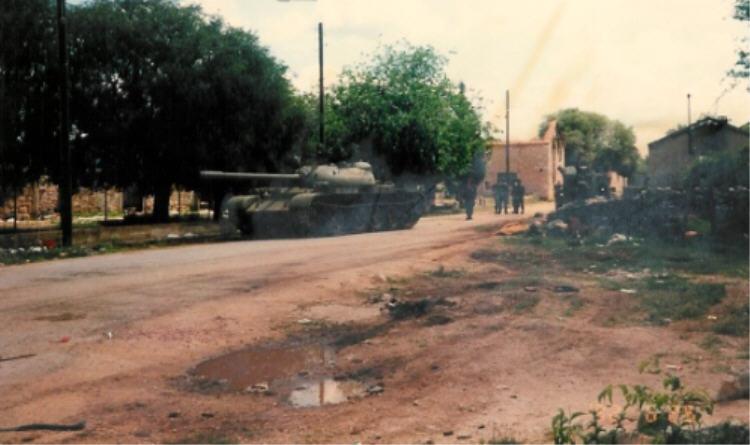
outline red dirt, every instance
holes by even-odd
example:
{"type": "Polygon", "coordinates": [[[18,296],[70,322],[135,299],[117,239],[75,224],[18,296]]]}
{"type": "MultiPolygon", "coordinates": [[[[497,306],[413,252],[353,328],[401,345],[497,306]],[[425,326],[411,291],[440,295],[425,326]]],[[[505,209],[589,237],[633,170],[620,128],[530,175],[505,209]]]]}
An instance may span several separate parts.
{"type": "MultiPolygon", "coordinates": [[[[600,316],[620,295],[560,272],[544,279],[576,284],[586,305],[567,317],[568,301],[545,286],[539,286],[537,306],[523,312],[512,308],[532,292],[476,284],[525,276],[498,264],[470,260],[469,253],[488,246],[500,247],[494,232],[509,218],[479,212],[472,224],[459,215],[423,219],[413,230],[319,239],[240,242],[162,249],[0,268],[0,356],[36,353],[32,358],[0,363],[0,427],[36,422],[88,422],[84,432],[44,432],[0,433],[0,441],[63,442],[206,442],[222,440],[249,442],[475,442],[501,436],[543,442],[556,409],[589,408],[600,390],[609,383],[646,383],[656,387],[661,377],[637,373],[638,362],[660,353],[662,363],[679,365],[687,385],[717,391],[723,378],[710,354],[697,346],[695,338],[674,329],[627,324],[605,327],[600,316]],[[356,339],[339,345],[335,372],[347,374],[366,373],[385,387],[383,393],[320,408],[294,408],[281,397],[227,390],[201,391],[184,384],[189,371],[204,360],[250,346],[348,336],[356,339]],[[379,304],[367,300],[389,290],[400,298],[445,297],[456,305],[436,308],[452,322],[430,326],[423,318],[391,323],[379,304]],[[455,276],[428,275],[441,265],[455,276]],[[486,230],[476,230],[479,224],[493,224],[486,230]],[[355,337],[373,326],[382,328],[355,337]],[[57,342],[68,335],[69,343],[57,342]]],[[[748,401],[744,400],[718,405],[714,419],[736,418],[748,423],[748,401]]],[[[747,359],[727,359],[721,363],[747,370],[747,359]]],[[[727,339],[724,352],[739,348],[739,340],[727,339]]]]}

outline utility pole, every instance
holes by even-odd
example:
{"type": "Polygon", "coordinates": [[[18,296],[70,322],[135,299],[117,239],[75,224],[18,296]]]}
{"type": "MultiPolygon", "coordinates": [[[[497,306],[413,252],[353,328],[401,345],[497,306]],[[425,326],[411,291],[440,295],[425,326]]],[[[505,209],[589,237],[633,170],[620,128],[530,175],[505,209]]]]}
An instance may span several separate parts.
{"type": "Polygon", "coordinates": [[[688,121],[688,153],[693,155],[693,144],[692,131],[691,124],[692,126],[691,117],[691,95],[689,92],[687,95],[688,121]]]}
{"type": "Polygon", "coordinates": [[[506,113],[505,117],[506,123],[506,134],[505,155],[506,173],[506,177],[510,177],[508,175],[510,172],[510,166],[509,143],[509,127],[510,111],[510,107],[509,90],[506,90],[506,113]]]}
{"type": "Polygon", "coordinates": [[[323,68],[324,64],[323,53],[323,25],[320,21],[318,25],[319,55],[319,136],[320,148],[324,147],[325,142],[324,135],[324,78],[323,68]]]}
{"type": "Polygon", "coordinates": [[[69,142],[68,59],[65,10],[65,0],[57,0],[57,10],[59,57],[59,82],[60,100],[59,119],[60,123],[59,138],[60,177],[58,205],[61,219],[62,241],[63,246],[72,246],[72,187],[71,156],[69,142]]]}

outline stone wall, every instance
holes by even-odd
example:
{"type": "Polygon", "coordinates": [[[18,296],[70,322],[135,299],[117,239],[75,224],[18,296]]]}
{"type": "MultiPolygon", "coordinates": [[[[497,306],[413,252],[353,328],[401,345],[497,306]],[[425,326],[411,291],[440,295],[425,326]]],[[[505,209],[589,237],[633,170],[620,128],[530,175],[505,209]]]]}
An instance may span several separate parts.
{"type": "MultiPolygon", "coordinates": [[[[17,195],[16,202],[19,221],[37,220],[57,216],[58,190],[58,185],[44,182],[27,186],[17,195]]],[[[74,215],[87,215],[104,214],[105,191],[95,191],[85,188],[81,188],[74,194],[72,199],[74,215]]],[[[196,200],[197,194],[192,191],[179,191],[174,190],[170,198],[170,213],[186,213],[190,211],[197,205],[196,200]]],[[[107,208],[110,213],[123,213],[123,192],[117,189],[108,189],[107,194],[107,208]]],[[[0,219],[6,220],[14,217],[14,201],[11,195],[0,207],[0,219]]],[[[148,196],[143,199],[145,212],[150,213],[153,208],[153,196],[148,196]]]]}

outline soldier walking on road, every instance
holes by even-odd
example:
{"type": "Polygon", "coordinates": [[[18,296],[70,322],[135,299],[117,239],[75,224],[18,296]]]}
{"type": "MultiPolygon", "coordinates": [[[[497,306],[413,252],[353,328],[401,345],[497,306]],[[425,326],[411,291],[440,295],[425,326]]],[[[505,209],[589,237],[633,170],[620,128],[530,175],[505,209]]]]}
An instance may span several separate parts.
{"type": "Polygon", "coordinates": [[[464,204],[467,217],[466,218],[467,220],[471,220],[473,216],[474,207],[476,198],[477,186],[471,178],[468,178],[465,184],[464,193],[464,204]]]}
{"type": "Polygon", "coordinates": [[[498,181],[494,187],[495,201],[495,214],[502,214],[500,213],[508,214],[508,201],[509,195],[508,184],[504,181],[498,181]]]}
{"type": "Polygon", "coordinates": [[[522,215],[525,211],[524,199],[525,193],[525,188],[522,183],[518,178],[513,185],[512,193],[512,197],[513,213],[518,215],[520,207],[520,212],[522,215]]]}

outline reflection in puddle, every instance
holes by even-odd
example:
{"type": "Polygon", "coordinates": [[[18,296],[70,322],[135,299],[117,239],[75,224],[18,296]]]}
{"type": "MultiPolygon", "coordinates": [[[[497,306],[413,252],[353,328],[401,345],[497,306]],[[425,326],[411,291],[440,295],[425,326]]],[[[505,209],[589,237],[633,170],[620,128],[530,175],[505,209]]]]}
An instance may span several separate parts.
{"type": "Polygon", "coordinates": [[[190,372],[202,382],[221,382],[219,386],[239,392],[271,395],[277,394],[296,408],[314,407],[345,402],[351,399],[362,397],[368,394],[367,385],[357,380],[342,380],[331,378],[336,366],[336,353],[334,348],[328,345],[314,344],[308,345],[252,348],[235,351],[200,363],[190,372]]]}
{"type": "Polygon", "coordinates": [[[351,380],[337,381],[330,378],[326,378],[322,380],[307,382],[301,385],[291,392],[288,400],[294,407],[316,407],[328,404],[335,404],[345,402],[351,398],[360,397],[365,396],[365,388],[361,383],[351,380]]]}

